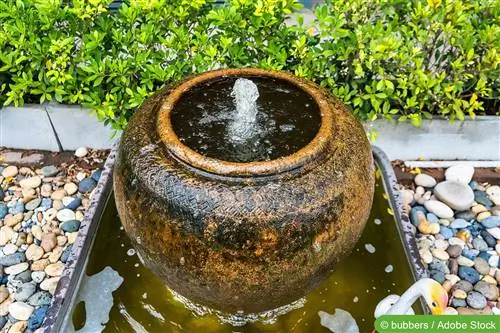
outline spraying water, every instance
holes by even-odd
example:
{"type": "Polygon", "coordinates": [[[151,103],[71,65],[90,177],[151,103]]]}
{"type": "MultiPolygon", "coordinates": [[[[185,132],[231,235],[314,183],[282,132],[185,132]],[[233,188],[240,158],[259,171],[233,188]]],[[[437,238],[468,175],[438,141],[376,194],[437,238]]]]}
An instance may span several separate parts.
{"type": "Polygon", "coordinates": [[[258,109],[257,106],[257,100],[259,97],[259,92],[255,83],[248,79],[242,78],[238,78],[235,83],[232,90],[231,95],[233,97],[236,108],[236,112],[233,120],[229,128],[229,133],[230,139],[236,142],[240,142],[245,141],[255,135],[258,130],[256,122],[258,109]]]}

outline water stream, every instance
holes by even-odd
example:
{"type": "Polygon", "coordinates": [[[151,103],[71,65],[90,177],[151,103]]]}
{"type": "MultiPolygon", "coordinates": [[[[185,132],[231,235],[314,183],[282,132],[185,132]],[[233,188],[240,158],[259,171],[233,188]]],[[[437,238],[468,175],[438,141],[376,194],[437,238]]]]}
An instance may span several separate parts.
{"type": "Polygon", "coordinates": [[[258,113],[257,101],[259,94],[257,85],[251,80],[243,78],[238,78],[234,84],[231,95],[234,99],[235,106],[236,108],[234,118],[230,121],[229,134],[229,139],[234,142],[244,142],[259,132],[259,126],[257,123],[257,111],[258,113]]]}

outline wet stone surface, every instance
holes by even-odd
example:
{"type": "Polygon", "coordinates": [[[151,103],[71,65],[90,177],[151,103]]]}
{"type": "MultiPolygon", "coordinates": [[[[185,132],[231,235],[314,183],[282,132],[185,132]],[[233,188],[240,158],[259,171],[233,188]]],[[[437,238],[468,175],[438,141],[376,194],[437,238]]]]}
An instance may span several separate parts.
{"type": "Polygon", "coordinates": [[[479,183],[473,180],[474,168],[466,166],[452,166],[445,171],[445,181],[437,182],[432,176],[417,172],[413,183],[408,186],[400,185],[403,201],[403,210],[416,228],[416,236],[421,258],[431,277],[443,285],[449,292],[449,306],[459,311],[452,310],[454,314],[478,313],[493,314],[500,314],[499,290],[500,280],[499,258],[500,254],[500,188],[498,184],[479,183]]]}
{"type": "MultiPolygon", "coordinates": [[[[70,162],[59,165],[48,165],[37,167],[29,167],[10,165],[0,165],[0,308],[3,312],[0,316],[0,332],[39,332],[61,275],[75,239],[94,188],[100,174],[96,168],[83,168],[77,164],[79,156],[70,162]],[[78,174],[84,174],[85,183],[78,180],[78,174]]],[[[92,159],[92,155],[84,158],[92,159]]]]}

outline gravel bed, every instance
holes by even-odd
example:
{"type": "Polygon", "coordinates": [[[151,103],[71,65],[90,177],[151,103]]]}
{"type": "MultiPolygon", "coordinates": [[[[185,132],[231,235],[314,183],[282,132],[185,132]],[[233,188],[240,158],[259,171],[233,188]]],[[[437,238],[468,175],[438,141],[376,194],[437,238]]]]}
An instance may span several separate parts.
{"type": "Polygon", "coordinates": [[[500,185],[474,181],[474,167],[455,165],[445,171],[445,180],[440,182],[430,175],[414,170],[415,176],[412,183],[408,186],[400,185],[404,205],[403,212],[409,216],[414,228],[421,258],[430,273],[430,277],[442,284],[449,294],[449,304],[446,314],[500,314],[499,290],[500,278],[499,260],[500,250],[500,185]]]}

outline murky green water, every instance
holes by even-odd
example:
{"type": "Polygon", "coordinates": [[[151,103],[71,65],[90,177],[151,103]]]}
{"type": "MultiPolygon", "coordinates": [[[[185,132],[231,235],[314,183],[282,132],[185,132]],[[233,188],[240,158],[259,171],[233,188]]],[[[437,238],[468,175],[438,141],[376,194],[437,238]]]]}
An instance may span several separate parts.
{"type": "Polygon", "coordinates": [[[132,247],[120,223],[114,203],[110,202],[100,226],[87,269],[88,276],[97,273],[107,266],[112,266],[124,279],[124,283],[114,294],[114,305],[110,314],[110,319],[104,332],[159,332],[163,333],[180,332],[329,332],[326,328],[322,327],[317,313],[321,310],[332,313],[336,307],[350,312],[356,320],[362,332],[371,332],[373,328],[373,310],[378,302],[387,295],[393,293],[400,294],[412,283],[409,269],[393,218],[388,211],[389,207],[384,195],[382,183],[378,179],[373,208],[365,230],[355,249],[347,259],[333,268],[331,276],[317,288],[305,297],[306,301],[304,306],[280,316],[272,324],[259,322],[237,327],[221,323],[215,315],[200,316],[185,308],[183,304],[175,300],[163,283],[151,272],[141,264],[137,256],[126,254],[132,247]],[[365,249],[365,244],[371,244],[375,249],[375,253],[370,253],[365,249]],[[385,268],[391,264],[394,270],[388,273],[385,268]],[[381,221],[380,225],[375,223],[376,219],[381,221]]]}

